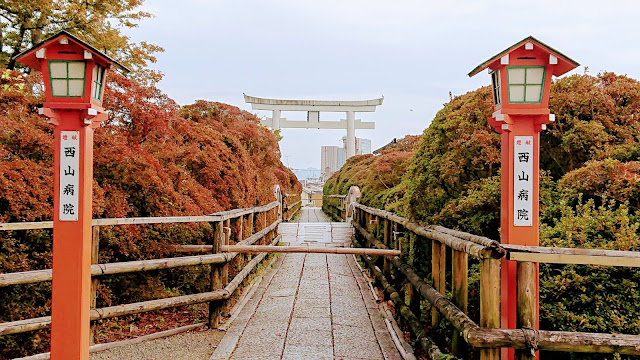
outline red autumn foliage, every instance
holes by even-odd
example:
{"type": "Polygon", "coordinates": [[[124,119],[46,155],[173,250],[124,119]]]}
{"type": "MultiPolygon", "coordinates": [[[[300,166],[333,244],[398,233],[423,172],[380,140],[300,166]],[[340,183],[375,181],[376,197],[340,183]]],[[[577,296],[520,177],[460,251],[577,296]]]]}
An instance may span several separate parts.
{"type": "Polygon", "coordinates": [[[420,142],[421,136],[415,135],[408,135],[403,138],[392,142],[379,150],[376,155],[361,155],[350,158],[343,167],[326,182],[324,192],[328,194],[346,194],[350,186],[358,186],[362,189],[363,203],[385,203],[388,209],[393,209],[394,205],[403,197],[404,189],[401,185],[402,177],[407,170],[411,160],[420,142]]]}
{"type": "MultiPolygon", "coordinates": [[[[256,206],[274,201],[272,186],[278,183],[284,193],[300,193],[301,187],[294,174],[281,163],[278,142],[273,133],[261,126],[256,116],[229,105],[204,101],[181,107],[158,89],[115,74],[106,90],[104,106],[110,115],[108,121],[94,132],[94,218],[201,215],[229,209],[256,206]]],[[[24,77],[16,72],[4,72],[0,80],[0,205],[0,222],[44,221],[52,219],[53,165],[53,127],[37,116],[36,107],[43,100],[30,92],[31,84],[39,82],[36,76],[24,77]]],[[[168,245],[180,243],[200,243],[207,241],[212,228],[207,224],[103,227],[100,233],[100,263],[172,256],[168,245]]],[[[98,307],[206,290],[208,267],[168,270],[159,274],[125,274],[104,279],[98,292],[98,307]]],[[[0,273],[51,268],[51,231],[16,231],[0,233],[0,273]]],[[[48,315],[50,283],[5,287],[0,295],[0,321],[10,321],[48,315]]],[[[0,358],[47,350],[47,332],[36,332],[0,338],[0,358]]]]}

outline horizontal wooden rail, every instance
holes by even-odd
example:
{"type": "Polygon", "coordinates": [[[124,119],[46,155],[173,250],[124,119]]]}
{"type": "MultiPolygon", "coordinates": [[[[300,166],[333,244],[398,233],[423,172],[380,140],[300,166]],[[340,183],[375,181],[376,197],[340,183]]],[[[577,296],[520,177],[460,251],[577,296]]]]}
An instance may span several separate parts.
{"type": "MultiPolygon", "coordinates": [[[[230,253],[218,254],[200,255],[184,257],[168,258],[113,263],[97,264],[91,265],[91,276],[97,276],[143,271],[158,270],[179,267],[210,264],[224,263],[232,260],[236,254],[230,253]]],[[[22,272],[0,274],[0,287],[12,285],[51,281],[52,277],[52,269],[39,270],[22,272]]],[[[249,245],[260,239],[270,232],[274,230],[281,221],[277,220],[268,227],[240,242],[239,244],[245,244],[249,245]]],[[[176,249],[178,252],[211,252],[213,245],[183,245],[176,249]],[[193,251],[192,247],[196,247],[199,251],[193,251]],[[191,251],[185,251],[184,246],[191,251]]]]}
{"type": "MultiPolygon", "coordinates": [[[[279,206],[279,202],[276,201],[263,206],[243,209],[237,209],[215,213],[210,215],[196,216],[160,217],[117,218],[97,219],[92,220],[92,226],[121,225],[161,224],[172,223],[186,223],[209,222],[222,221],[258,212],[262,212],[270,210],[279,206]]],[[[45,221],[41,222],[4,223],[0,223],[0,231],[21,230],[48,229],[53,228],[53,221],[45,221]]]]}
{"type": "Polygon", "coordinates": [[[299,200],[298,201],[292,204],[286,206],[286,210],[290,210],[294,208],[300,204],[301,204],[301,202],[303,201],[299,200]]]}
{"type": "Polygon", "coordinates": [[[500,242],[489,238],[468,233],[460,231],[447,228],[442,226],[436,225],[430,225],[426,228],[433,230],[444,233],[466,240],[470,241],[489,247],[500,247],[500,242]]]}
{"type": "MultiPolygon", "coordinates": [[[[91,275],[96,276],[117,274],[142,271],[146,271],[198,265],[224,263],[228,261],[233,257],[229,254],[211,254],[209,255],[202,255],[183,257],[155,259],[126,262],[95,264],[91,265],[91,275]]],[[[42,282],[52,280],[52,269],[0,274],[0,287],[11,285],[42,282]]]]}
{"type": "MultiPolygon", "coordinates": [[[[119,305],[96,309],[91,309],[90,314],[91,320],[96,320],[163,309],[220,300],[228,299],[251,271],[267,254],[260,254],[250,261],[225,288],[219,290],[208,292],[147,301],[135,303],[119,305]]],[[[16,321],[4,323],[0,323],[0,335],[5,335],[37,330],[48,328],[51,322],[51,316],[16,321]]],[[[273,243],[281,239],[277,236],[273,243]]]]}
{"type": "Polygon", "coordinates": [[[202,244],[200,245],[175,245],[173,248],[175,252],[182,253],[210,253],[213,249],[213,245],[206,245],[202,244]]]}
{"type": "MultiPolygon", "coordinates": [[[[276,229],[277,227],[282,221],[278,219],[269,226],[250,236],[244,240],[238,243],[238,245],[250,245],[263,237],[268,233],[276,229]]],[[[205,252],[210,253],[213,249],[213,245],[175,245],[174,248],[175,252],[184,253],[205,252]]]]}
{"type": "MultiPolygon", "coordinates": [[[[464,340],[472,346],[482,348],[507,347],[526,350],[528,341],[534,336],[538,338],[538,346],[539,350],[593,353],[617,353],[629,355],[640,355],[640,335],[614,334],[556,331],[536,330],[537,335],[528,333],[534,330],[481,328],[449,300],[420,278],[407,264],[403,263],[399,257],[389,257],[392,264],[402,272],[415,289],[437,309],[463,336],[464,340]]],[[[369,243],[378,248],[387,248],[384,244],[359,225],[354,223],[355,227],[369,243]]]]}
{"type": "Polygon", "coordinates": [[[499,243],[495,242],[491,242],[489,246],[480,244],[472,241],[463,239],[451,234],[442,232],[425,227],[389,212],[365,206],[356,202],[353,206],[366,212],[389,220],[398,223],[408,230],[416,234],[444,244],[456,250],[464,252],[472,256],[480,259],[489,258],[503,258],[506,252],[501,248],[499,243]]]}
{"type": "Polygon", "coordinates": [[[554,247],[538,247],[511,245],[504,244],[502,247],[508,250],[507,256],[507,260],[546,263],[567,264],[602,265],[607,266],[640,267],[640,252],[632,251],[624,251],[593,249],[560,248],[554,247]]]}
{"type": "Polygon", "coordinates": [[[332,195],[323,195],[323,197],[332,198],[338,198],[343,199],[347,197],[347,195],[340,195],[334,194],[332,195]]]}
{"type": "Polygon", "coordinates": [[[309,245],[301,246],[280,246],[258,245],[225,245],[221,246],[221,251],[228,252],[257,253],[267,252],[265,253],[316,253],[339,254],[354,254],[361,255],[384,256],[398,256],[402,254],[400,250],[381,249],[361,248],[329,247],[325,247],[309,245]]]}

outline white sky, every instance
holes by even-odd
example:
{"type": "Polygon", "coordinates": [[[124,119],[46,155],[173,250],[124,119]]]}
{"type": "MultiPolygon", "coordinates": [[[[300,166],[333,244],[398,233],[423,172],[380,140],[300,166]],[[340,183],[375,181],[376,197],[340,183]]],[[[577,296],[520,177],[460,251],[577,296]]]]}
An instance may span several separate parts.
{"type": "MultiPolygon", "coordinates": [[[[582,64],[575,72],[583,73],[586,65],[592,75],[605,70],[640,78],[640,1],[590,0],[520,1],[516,0],[482,1],[463,0],[435,1],[324,0],[320,1],[290,0],[147,0],[143,9],[156,15],[128,33],[134,41],[149,41],[165,48],[154,68],[166,74],[159,87],[182,105],[201,99],[223,102],[251,111],[250,106],[244,103],[242,93],[259,97],[278,98],[362,100],[384,96],[384,104],[374,113],[358,113],[356,118],[376,122],[376,130],[357,130],[357,136],[371,139],[373,150],[407,134],[420,134],[449,97],[449,92],[458,95],[490,83],[490,77],[484,72],[470,79],[465,75],[477,65],[527,36],[532,35],[582,64]]],[[[293,168],[320,167],[320,145],[337,145],[345,132],[341,130],[318,130],[284,129],[281,144],[283,162],[293,168]]],[[[288,120],[305,120],[306,113],[285,113],[288,120]]],[[[321,120],[335,120],[345,117],[343,113],[321,115],[321,120]]],[[[258,111],[258,116],[270,116],[270,112],[258,111]]]]}

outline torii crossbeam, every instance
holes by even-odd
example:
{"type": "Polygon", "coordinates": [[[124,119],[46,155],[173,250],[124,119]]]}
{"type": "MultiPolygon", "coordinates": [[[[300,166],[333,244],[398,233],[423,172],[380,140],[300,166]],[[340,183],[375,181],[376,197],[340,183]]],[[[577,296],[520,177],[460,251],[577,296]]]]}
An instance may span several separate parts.
{"type": "Polygon", "coordinates": [[[346,129],[347,133],[346,153],[346,157],[349,158],[355,155],[355,129],[375,129],[375,122],[364,122],[355,119],[355,112],[375,112],[377,106],[381,105],[384,98],[356,101],[305,100],[288,100],[259,98],[243,94],[246,103],[251,104],[253,110],[268,110],[272,111],[272,117],[262,121],[262,124],[274,130],[284,128],[327,129],[346,129]],[[281,117],[281,111],[307,111],[307,120],[291,121],[281,117]],[[319,112],[346,112],[346,118],[338,121],[320,121],[319,112]]]}

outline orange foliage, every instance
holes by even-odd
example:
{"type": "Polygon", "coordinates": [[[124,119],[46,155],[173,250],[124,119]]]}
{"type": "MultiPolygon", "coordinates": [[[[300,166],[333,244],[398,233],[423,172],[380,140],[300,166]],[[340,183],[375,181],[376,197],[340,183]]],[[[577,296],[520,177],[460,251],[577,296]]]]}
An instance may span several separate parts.
{"type": "MultiPolygon", "coordinates": [[[[272,186],[278,183],[284,193],[300,193],[301,187],[294,174],[281,163],[278,143],[273,133],[261,126],[256,116],[232,106],[214,102],[200,101],[182,108],[158,89],[114,74],[106,91],[104,105],[110,116],[109,120],[94,132],[94,218],[120,217],[201,215],[236,208],[256,206],[274,201],[272,186]]],[[[0,222],[39,221],[52,219],[53,167],[53,127],[37,116],[36,107],[43,100],[31,94],[31,84],[39,80],[32,75],[26,78],[15,72],[5,72],[0,78],[0,214],[0,222]]],[[[212,230],[208,224],[103,227],[100,234],[100,262],[126,261],[175,255],[169,249],[170,244],[207,242],[212,230]]],[[[124,274],[104,279],[98,292],[98,307],[206,290],[208,267],[167,270],[161,274],[124,274]]],[[[51,268],[51,231],[17,231],[0,233],[0,273],[51,268]]],[[[0,293],[0,322],[48,315],[50,283],[8,287],[0,293]]],[[[0,359],[6,356],[15,357],[30,352],[47,350],[46,333],[28,333],[0,338],[0,359]],[[20,344],[32,343],[33,349],[20,344]]]]}

